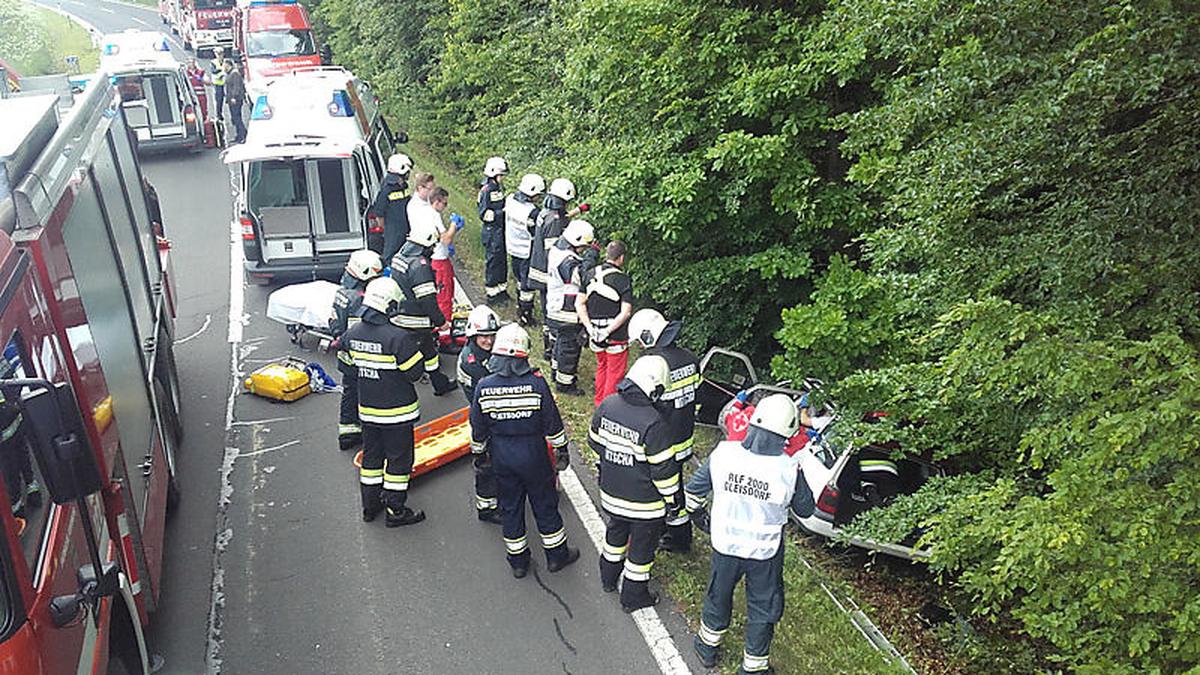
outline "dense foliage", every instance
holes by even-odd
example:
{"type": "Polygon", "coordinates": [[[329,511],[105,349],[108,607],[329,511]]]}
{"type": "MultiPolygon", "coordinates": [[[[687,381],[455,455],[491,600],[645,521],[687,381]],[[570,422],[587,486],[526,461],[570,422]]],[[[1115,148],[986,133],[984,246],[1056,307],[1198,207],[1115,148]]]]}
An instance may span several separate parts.
{"type": "Polygon", "coordinates": [[[1012,616],[1068,669],[1181,671],[1200,662],[1200,279],[1200,9],[1195,2],[980,0],[975,2],[854,0],[802,3],[659,0],[417,0],[322,0],[318,14],[327,24],[338,59],[370,77],[386,96],[402,102],[409,127],[449,158],[474,172],[490,154],[505,154],[516,169],[574,178],[603,233],[630,241],[638,292],[686,321],[695,346],[722,343],[769,356],[777,376],[816,375],[836,383],[835,395],[847,410],[887,408],[900,423],[874,425],[862,433],[899,438],[907,450],[933,456],[969,479],[942,481],[877,526],[903,533],[902,514],[923,527],[937,569],[975,598],[981,614],[1012,616]]]}
{"type": "Polygon", "coordinates": [[[0,0],[0,56],[14,68],[19,68],[22,74],[41,74],[27,71],[37,70],[43,59],[43,54],[48,55],[48,36],[33,7],[22,0],[0,0]]]}

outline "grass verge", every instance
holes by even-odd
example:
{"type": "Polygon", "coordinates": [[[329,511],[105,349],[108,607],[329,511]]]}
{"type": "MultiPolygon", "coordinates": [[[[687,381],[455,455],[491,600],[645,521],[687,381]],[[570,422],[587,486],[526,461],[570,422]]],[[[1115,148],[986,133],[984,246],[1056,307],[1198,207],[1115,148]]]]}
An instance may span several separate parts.
{"type": "Polygon", "coordinates": [[[33,29],[41,34],[44,47],[24,58],[5,59],[23,76],[34,76],[68,72],[66,56],[76,56],[79,60],[79,72],[85,73],[95,71],[99,63],[99,53],[87,31],[66,17],[48,9],[30,5],[29,14],[34,24],[33,29]]]}

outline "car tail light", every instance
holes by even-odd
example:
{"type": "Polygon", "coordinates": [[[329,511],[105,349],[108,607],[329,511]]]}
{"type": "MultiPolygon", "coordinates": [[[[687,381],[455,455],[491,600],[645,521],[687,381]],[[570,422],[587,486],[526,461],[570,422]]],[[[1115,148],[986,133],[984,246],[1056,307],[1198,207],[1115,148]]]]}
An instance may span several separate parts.
{"type": "Polygon", "coordinates": [[[241,227],[243,241],[252,241],[256,239],[252,220],[246,216],[242,216],[239,220],[241,227]]]}
{"type": "Polygon", "coordinates": [[[185,121],[189,124],[195,124],[196,118],[193,106],[189,105],[184,108],[184,117],[185,121]]]}
{"type": "Polygon", "coordinates": [[[372,225],[368,228],[368,232],[372,234],[382,234],[384,231],[384,227],[377,225],[372,225]]]}
{"type": "Polygon", "coordinates": [[[836,513],[838,501],[840,493],[836,486],[831,483],[825,486],[816,503],[816,508],[822,512],[832,516],[836,513]]]}

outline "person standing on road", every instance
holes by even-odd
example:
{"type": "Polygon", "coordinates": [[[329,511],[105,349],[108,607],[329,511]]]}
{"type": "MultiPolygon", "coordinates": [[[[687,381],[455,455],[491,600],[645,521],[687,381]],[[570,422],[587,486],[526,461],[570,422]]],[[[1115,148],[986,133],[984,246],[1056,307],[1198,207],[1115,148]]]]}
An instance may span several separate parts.
{"type": "Polygon", "coordinates": [[[530,341],[527,333],[518,324],[508,324],[497,332],[488,366],[491,374],[479,382],[470,408],[471,448],[482,464],[492,466],[497,484],[507,558],[515,578],[523,578],[528,572],[531,557],[526,538],[525,503],[528,498],[541,537],[549,572],[556,572],[578,560],[580,551],[568,545],[562,518],[558,508],[555,472],[565,470],[569,464],[568,440],[561,416],[549,387],[540,374],[528,362],[530,341]],[[554,448],[555,460],[552,465],[546,453],[547,442],[554,448]]]}
{"type": "Polygon", "coordinates": [[[784,452],[785,443],[800,429],[800,413],[790,396],[775,393],[760,401],[750,421],[750,430],[744,442],[722,441],[687,483],[685,490],[688,508],[704,523],[703,509],[706,499],[712,494],[711,516],[708,520],[713,549],[710,578],[700,629],[692,645],[704,666],[711,668],[716,664],[719,647],[730,623],[735,585],[744,577],[747,608],[745,644],[740,674],[769,672],[769,651],[776,623],[782,618],[784,603],[783,565],[784,559],[783,530],[787,522],[789,508],[797,517],[809,517],[814,509],[814,501],[796,461],[784,452]]]}
{"type": "Polygon", "coordinates": [[[525,326],[534,324],[534,290],[529,284],[530,257],[534,228],[541,210],[535,203],[545,190],[545,180],[537,174],[526,174],[522,178],[517,192],[506,198],[504,209],[505,219],[505,246],[511,261],[512,272],[518,286],[518,321],[525,326]]]}
{"type": "Polygon", "coordinates": [[[388,318],[403,297],[398,285],[391,278],[381,277],[370,282],[364,291],[362,320],[350,327],[342,337],[355,367],[359,398],[358,412],[363,428],[363,453],[360,471],[360,483],[363,522],[370,522],[386,509],[386,527],[396,527],[418,523],[425,519],[424,511],[411,509],[407,504],[407,494],[414,458],[414,423],[420,418],[420,405],[414,385],[421,377],[421,344],[417,334],[392,325],[388,318]]]}
{"type": "Polygon", "coordinates": [[[487,159],[484,169],[484,179],[477,198],[477,209],[481,222],[481,238],[485,256],[485,291],[488,305],[505,306],[509,299],[507,291],[507,266],[505,258],[505,197],[501,183],[508,170],[507,162],[501,157],[495,156],[487,159]]]}
{"type": "Polygon", "coordinates": [[[665,389],[669,376],[666,362],[659,356],[642,356],[634,364],[627,375],[618,385],[617,392],[606,398],[592,416],[588,443],[599,457],[600,502],[608,520],[599,566],[602,587],[605,592],[615,592],[619,578],[624,577],[620,598],[623,609],[628,612],[657,604],[658,596],[648,590],[656,549],[668,515],[683,508],[679,477],[672,466],[666,427],[655,403],[665,389]]]}
{"type": "Polygon", "coordinates": [[[227,70],[223,58],[223,50],[220,46],[213,51],[214,56],[210,64],[212,70],[210,79],[214,89],[214,119],[219,126],[223,127],[224,113],[224,102],[227,70]]]}
{"type": "Polygon", "coordinates": [[[372,242],[371,248],[378,251],[385,265],[390,265],[391,259],[407,239],[409,225],[408,208],[410,197],[407,193],[408,184],[407,180],[413,166],[412,160],[406,154],[398,153],[390,156],[387,163],[387,171],[371,208],[369,215],[374,225],[371,231],[383,234],[372,242]]]}
{"type": "Polygon", "coordinates": [[[624,375],[627,365],[627,354],[629,339],[627,323],[632,313],[633,292],[630,277],[623,269],[626,253],[625,244],[614,240],[606,248],[605,262],[587,277],[585,293],[577,296],[576,309],[589,341],[590,348],[597,356],[594,392],[594,405],[599,406],[603,399],[615,392],[617,384],[624,375]]]}
{"type": "Polygon", "coordinates": [[[421,348],[424,359],[424,368],[430,379],[435,395],[445,395],[457,386],[446,376],[440,372],[440,362],[433,330],[449,325],[437,302],[437,287],[430,256],[439,239],[438,214],[429,209],[434,214],[432,219],[423,209],[417,212],[418,218],[410,221],[408,239],[393,258],[390,268],[390,277],[398,283],[403,295],[399,308],[391,319],[393,324],[416,332],[420,337],[421,348]]]}
{"type": "Polygon", "coordinates": [[[358,395],[357,370],[348,348],[341,339],[351,325],[359,322],[366,285],[382,273],[382,261],[376,252],[368,250],[359,250],[351,254],[340,282],[340,287],[334,297],[333,314],[329,323],[329,331],[337,347],[338,368],[342,375],[342,389],[340,403],[338,434],[339,449],[343,451],[355,449],[360,446],[362,438],[362,428],[358,415],[358,395]]]}
{"type": "Polygon", "coordinates": [[[194,57],[190,57],[187,62],[185,72],[189,85],[192,89],[197,99],[200,109],[200,116],[202,121],[208,119],[208,107],[207,86],[208,78],[204,70],[198,64],[194,57]]]}
{"type": "Polygon", "coordinates": [[[581,393],[576,381],[581,347],[581,324],[576,310],[577,298],[580,292],[581,253],[592,244],[594,237],[593,227],[584,220],[572,220],[549,253],[548,263],[550,271],[547,291],[546,310],[546,321],[553,335],[553,348],[551,364],[557,393],[576,395],[581,393]]]}
{"type": "Polygon", "coordinates": [[[246,93],[243,76],[239,65],[234,59],[225,60],[226,75],[225,86],[225,94],[235,131],[234,144],[243,143],[246,139],[246,127],[242,115],[242,108],[246,98],[246,93]]]}
{"type": "MultiPolygon", "coordinates": [[[[485,377],[490,374],[487,368],[496,334],[500,326],[499,316],[487,305],[480,305],[473,308],[468,318],[466,333],[468,343],[460,353],[457,362],[457,378],[469,405],[473,403],[476,386],[485,377]]],[[[496,481],[492,466],[484,462],[482,453],[475,456],[475,496],[478,520],[498,524],[502,522],[498,507],[496,481]]]]}
{"type": "MultiPolygon", "coordinates": [[[[700,382],[699,364],[694,354],[675,344],[683,324],[677,320],[669,322],[655,309],[641,309],[629,321],[629,335],[642,346],[646,353],[662,356],[667,362],[670,370],[670,380],[660,402],[670,435],[670,447],[673,457],[673,463],[682,480],[684,466],[693,453],[696,406],[696,395],[700,382]]],[[[680,511],[667,520],[667,531],[662,541],[663,548],[675,552],[686,552],[690,550],[692,538],[692,528],[687,511],[680,511]]]]}

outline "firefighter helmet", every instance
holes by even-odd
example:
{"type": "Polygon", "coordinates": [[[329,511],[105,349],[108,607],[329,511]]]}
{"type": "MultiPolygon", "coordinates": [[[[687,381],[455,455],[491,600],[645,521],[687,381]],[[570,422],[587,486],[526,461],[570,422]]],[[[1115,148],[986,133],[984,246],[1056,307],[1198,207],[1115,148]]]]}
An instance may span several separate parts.
{"type": "Polygon", "coordinates": [[[565,229],[562,236],[573,247],[585,246],[594,242],[594,229],[592,225],[586,221],[582,220],[571,220],[565,229]]]}
{"type": "Polygon", "coordinates": [[[561,199],[565,202],[569,202],[575,199],[576,195],[576,190],[575,186],[570,180],[563,178],[557,178],[550,183],[549,194],[557,197],[561,199]]]}
{"type": "Polygon", "coordinates": [[[527,332],[519,324],[511,323],[498,328],[492,351],[493,355],[521,358],[527,358],[530,350],[530,339],[527,332]]]}
{"type": "Polygon", "coordinates": [[[531,173],[523,175],[518,190],[528,197],[532,198],[545,192],[545,181],[540,175],[531,173]]]}
{"type": "Polygon", "coordinates": [[[437,242],[441,234],[434,218],[422,217],[410,223],[410,227],[407,237],[408,241],[412,242],[423,248],[428,248],[434,246],[437,242]]]}
{"type": "Polygon", "coordinates": [[[352,276],[361,281],[368,281],[378,276],[382,271],[382,261],[378,253],[368,249],[354,251],[350,256],[345,269],[352,276]]]}
{"type": "Polygon", "coordinates": [[[796,404],[791,397],[785,394],[773,394],[764,398],[757,404],[749,422],[751,426],[761,428],[784,437],[789,438],[796,434],[800,426],[800,415],[796,404]]]}
{"type": "Polygon", "coordinates": [[[378,277],[370,282],[365,289],[362,302],[364,306],[386,314],[390,313],[393,305],[401,302],[404,297],[396,281],[388,277],[378,277]]]}
{"type": "Polygon", "coordinates": [[[413,160],[407,155],[402,153],[398,153],[390,156],[387,163],[387,172],[403,175],[408,175],[411,171],[413,167],[413,160]]]}
{"type": "Polygon", "coordinates": [[[665,359],[656,355],[643,355],[635,362],[625,376],[652,400],[658,400],[661,396],[670,380],[670,369],[665,359]]]}
{"type": "Polygon", "coordinates": [[[473,308],[468,316],[466,331],[466,336],[471,337],[478,335],[492,335],[496,334],[500,327],[499,317],[491,308],[486,305],[480,305],[473,308]]]}
{"type": "Polygon", "coordinates": [[[505,159],[499,156],[495,156],[488,159],[485,164],[484,173],[485,177],[495,177],[505,175],[508,171],[508,166],[505,159]]]}
{"type": "Polygon", "coordinates": [[[646,308],[634,313],[629,322],[628,328],[630,337],[636,341],[644,348],[654,347],[668,324],[667,320],[657,310],[646,308]]]}

